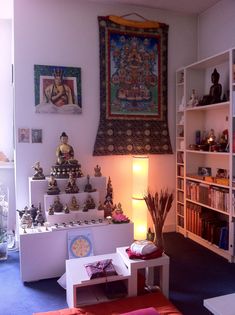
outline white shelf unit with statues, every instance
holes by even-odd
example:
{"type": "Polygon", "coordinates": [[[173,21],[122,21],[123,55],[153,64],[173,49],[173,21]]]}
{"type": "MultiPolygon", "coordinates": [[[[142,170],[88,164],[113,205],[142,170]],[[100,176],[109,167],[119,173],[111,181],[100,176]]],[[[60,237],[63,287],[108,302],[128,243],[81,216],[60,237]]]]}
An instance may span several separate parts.
{"type": "Polygon", "coordinates": [[[234,207],[233,203],[234,195],[232,181],[233,183],[235,161],[232,153],[234,120],[232,110],[235,106],[232,95],[234,94],[235,88],[232,78],[233,74],[232,70],[235,59],[233,49],[197,62],[178,70],[176,76],[176,105],[182,109],[184,138],[179,138],[179,124],[176,120],[177,152],[177,194],[180,190],[178,179],[182,179],[182,199],[177,199],[177,205],[182,203],[182,215],[184,224],[179,220],[180,214],[177,207],[177,231],[230,261],[234,262],[234,207]],[[210,101],[209,92],[212,85],[212,74],[216,70],[220,74],[219,83],[222,87],[221,99],[217,102],[210,101]],[[178,172],[180,165],[178,158],[178,151],[183,152],[182,172],[178,172]],[[183,74],[183,83],[179,82],[182,72],[183,74]],[[183,146],[178,145],[183,140],[183,146]]]}
{"type": "Polygon", "coordinates": [[[185,93],[185,87],[184,82],[185,72],[183,67],[176,72],[176,214],[177,230],[184,234],[185,228],[185,224],[184,201],[184,170],[185,152],[184,148],[185,144],[184,137],[185,136],[184,129],[184,122],[185,114],[184,110],[185,106],[184,107],[185,99],[184,97],[185,93]]]}
{"type": "Polygon", "coordinates": [[[109,221],[104,219],[104,210],[98,210],[99,202],[104,203],[106,194],[106,177],[99,177],[91,176],[89,182],[96,191],[90,192],[84,192],[85,185],[87,184],[87,177],[76,178],[76,183],[80,191],[75,194],[69,193],[65,194],[65,188],[68,182],[68,178],[56,178],[58,186],[60,190],[60,194],[56,195],[48,195],[47,192],[49,178],[37,180],[29,178],[29,194],[30,198],[29,203],[37,207],[40,203],[45,218],[49,225],[29,228],[20,228],[19,234],[20,242],[20,268],[22,281],[27,282],[62,276],[65,271],[65,261],[69,258],[68,239],[70,233],[78,235],[88,233],[92,234],[93,243],[92,246],[94,255],[98,255],[114,253],[117,247],[128,246],[134,241],[134,230],[132,222],[121,224],[114,224],[109,221]],[[50,206],[59,195],[62,205],[70,203],[72,196],[75,196],[79,205],[79,210],[67,213],[61,212],[49,215],[48,210],[50,206]],[[95,203],[95,209],[90,209],[86,212],[82,211],[84,203],[88,195],[92,197],[95,203]]]}

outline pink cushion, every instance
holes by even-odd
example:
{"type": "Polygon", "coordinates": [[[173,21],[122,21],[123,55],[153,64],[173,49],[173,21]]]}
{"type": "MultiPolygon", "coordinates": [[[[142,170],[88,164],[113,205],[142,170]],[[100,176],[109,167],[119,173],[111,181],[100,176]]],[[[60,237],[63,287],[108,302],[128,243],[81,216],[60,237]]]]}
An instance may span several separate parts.
{"type": "Polygon", "coordinates": [[[159,314],[153,307],[149,307],[149,308],[140,309],[133,311],[125,313],[119,314],[122,315],[159,315],[159,314]]]}

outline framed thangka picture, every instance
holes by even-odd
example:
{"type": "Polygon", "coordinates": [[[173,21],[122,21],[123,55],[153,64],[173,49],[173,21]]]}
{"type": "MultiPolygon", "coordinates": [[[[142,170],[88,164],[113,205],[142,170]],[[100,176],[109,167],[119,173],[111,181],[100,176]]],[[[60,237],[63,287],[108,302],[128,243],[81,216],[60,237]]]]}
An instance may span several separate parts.
{"type": "Polygon", "coordinates": [[[36,113],[46,113],[69,114],[79,114],[82,112],[81,93],[81,68],[58,66],[34,65],[34,73],[35,95],[35,109],[36,113]]]}
{"type": "Polygon", "coordinates": [[[100,122],[96,138],[93,155],[145,154],[167,154],[172,153],[167,121],[167,49],[168,25],[153,21],[144,20],[144,22],[129,20],[116,16],[98,16],[100,41],[100,122]]]}

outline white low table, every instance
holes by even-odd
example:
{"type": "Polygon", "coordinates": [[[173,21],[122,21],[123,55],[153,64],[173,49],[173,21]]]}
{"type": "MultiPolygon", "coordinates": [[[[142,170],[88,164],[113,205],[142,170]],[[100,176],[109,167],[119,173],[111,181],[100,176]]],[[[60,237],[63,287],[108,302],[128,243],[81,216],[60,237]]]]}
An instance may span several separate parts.
{"type": "Polygon", "coordinates": [[[212,314],[217,315],[234,315],[235,313],[235,293],[231,294],[216,297],[207,299],[206,298],[203,302],[203,304],[212,314]]]}
{"type": "Polygon", "coordinates": [[[97,285],[102,283],[118,281],[119,280],[127,280],[127,285],[128,297],[130,294],[130,280],[131,276],[129,271],[122,259],[120,255],[116,253],[111,254],[99,255],[80,258],[74,259],[66,260],[66,290],[67,302],[69,307],[76,307],[80,305],[91,304],[102,302],[107,300],[97,289],[97,285]],[[99,278],[93,279],[91,281],[88,275],[84,266],[85,264],[105,259],[112,259],[113,264],[118,274],[119,275],[99,278]],[[93,295],[93,297],[89,297],[89,295],[93,295]]]}
{"type": "Polygon", "coordinates": [[[163,294],[167,297],[169,296],[169,264],[170,260],[168,256],[163,253],[162,257],[146,260],[137,259],[133,260],[129,259],[129,258],[126,252],[127,247],[118,247],[116,251],[122,258],[124,262],[129,270],[131,275],[129,292],[131,296],[137,296],[137,275],[138,269],[145,269],[146,283],[147,285],[152,286],[154,283],[154,276],[153,272],[155,267],[160,267],[160,288],[163,294]]]}

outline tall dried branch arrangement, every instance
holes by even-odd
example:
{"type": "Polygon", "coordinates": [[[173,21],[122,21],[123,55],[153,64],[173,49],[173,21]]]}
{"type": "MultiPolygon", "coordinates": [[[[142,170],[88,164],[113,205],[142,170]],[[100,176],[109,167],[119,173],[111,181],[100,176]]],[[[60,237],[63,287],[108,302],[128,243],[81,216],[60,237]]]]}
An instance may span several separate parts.
{"type": "Polygon", "coordinates": [[[169,193],[167,189],[165,190],[161,190],[160,193],[157,192],[153,195],[148,191],[147,195],[143,196],[145,201],[153,222],[155,231],[155,242],[158,247],[162,247],[163,249],[163,243],[162,234],[163,228],[167,215],[169,212],[171,208],[174,197],[173,198],[173,193],[169,193]]]}

